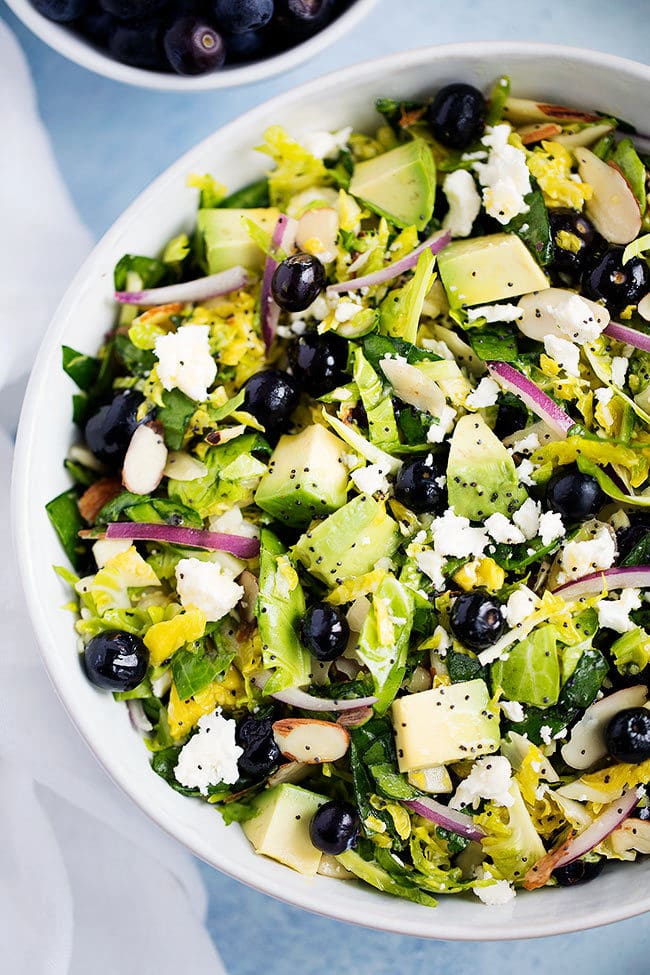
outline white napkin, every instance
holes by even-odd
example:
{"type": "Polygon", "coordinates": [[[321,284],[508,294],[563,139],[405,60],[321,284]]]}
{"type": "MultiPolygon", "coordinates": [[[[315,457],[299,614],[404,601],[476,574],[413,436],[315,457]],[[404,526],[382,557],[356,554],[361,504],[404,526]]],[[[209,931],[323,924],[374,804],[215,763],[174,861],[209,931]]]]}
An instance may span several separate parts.
{"type": "MultiPolygon", "coordinates": [[[[8,520],[11,441],[6,431],[0,431],[0,550],[0,971],[13,975],[145,975],[178,975],[182,972],[223,973],[223,968],[205,928],[206,896],[194,861],[180,846],[157,829],[107,778],[71,725],[48,680],[38,654],[18,582],[8,520]]],[[[0,275],[0,388],[14,384],[31,364],[39,340],[60,295],[92,243],[89,234],[80,223],[64,187],[36,109],[34,93],[23,55],[8,28],[0,21],[0,112],[5,150],[0,155],[0,213],[2,217],[0,275]]]]}

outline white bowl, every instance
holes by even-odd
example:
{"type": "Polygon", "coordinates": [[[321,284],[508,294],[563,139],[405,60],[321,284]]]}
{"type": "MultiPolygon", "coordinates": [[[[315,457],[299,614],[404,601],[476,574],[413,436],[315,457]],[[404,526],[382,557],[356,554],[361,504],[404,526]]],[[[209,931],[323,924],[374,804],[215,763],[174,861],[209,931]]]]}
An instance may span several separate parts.
{"type": "Polygon", "coordinates": [[[354,0],[350,7],[314,36],[285,51],[261,60],[240,65],[234,64],[204,75],[188,76],[147,70],[127,65],[117,61],[67,26],[50,20],[38,12],[28,0],[6,0],[7,4],[21,21],[46,44],[70,60],[100,75],[135,86],[165,91],[201,91],[245,85],[288,71],[318,54],[353,29],[378,1],[376,0],[354,0]]]}
{"type": "Polygon", "coordinates": [[[60,369],[60,348],[63,343],[93,354],[115,318],[111,298],[113,265],[125,252],[155,254],[169,238],[193,226],[196,198],[185,186],[186,173],[213,171],[233,189],[261,175],[266,160],[251,150],[270,121],[283,124],[297,137],[313,128],[372,127],[379,121],[372,106],[376,95],[416,98],[456,79],[487,88],[498,75],[509,73],[516,93],[603,110],[647,129],[650,122],[650,68],[605,54],[552,46],[516,43],[471,43],[413,51],[348,68],[276,98],[221,129],[174,164],[137,199],[101,241],[74,280],[53,320],[33,368],[21,420],[16,453],[13,503],[16,541],[26,596],[47,669],[76,726],[112,777],[156,822],[211,865],[260,890],[317,913],[385,930],[441,939],[480,940],[521,938],[570,932],[630,917],[650,909],[650,863],[610,865],[597,882],[582,887],[549,889],[519,895],[511,905],[491,909],[469,899],[443,897],[436,911],[383,895],[368,888],[323,878],[307,879],[270,860],[255,856],[237,825],[225,828],[218,813],[205,803],[180,796],[150,770],[146,749],[130,726],[126,709],[89,685],[78,663],[70,614],[61,608],[67,597],[63,586],[50,567],[64,560],[44,510],[45,502],[68,485],[62,462],[74,434],[69,412],[73,384],[60,369]]]}

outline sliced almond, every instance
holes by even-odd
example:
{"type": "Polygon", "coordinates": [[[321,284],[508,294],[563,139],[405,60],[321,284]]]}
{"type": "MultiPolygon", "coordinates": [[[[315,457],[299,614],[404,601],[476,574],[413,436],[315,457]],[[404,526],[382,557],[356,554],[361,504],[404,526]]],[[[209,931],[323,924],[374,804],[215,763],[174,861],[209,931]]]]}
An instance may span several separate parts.
{"type": "Polygon", "coordinates": [[[618,168],[601,160],[587,148],[579,147],[574,150],[581,179],[592,187],[593,193],[591,199],[586,202],[586,212],[596,229],[608,242],[616,244],[628,244],[638,236],[642,225],[642,217],[639,204],[631,188],[618,168]]]}
{"type": "Polygon", "coordinates": [[[79,500],[79,511],[84,520],[91,524],[95,521],[101,509],[110,501],[121,493],[122,486],[118,478],[103,478],[89,486],[79,500]]]}
{"type": "Polygon", "coordinates": [[[277,770],[270,775],[268,779],[268,785],[271,787],[277,785],[286,783],[291,784],[296,784],[305,779],[311,770],[308,764],[301,762],[290,761],[279,766],[277,770]]]}
{"type": "Polygon", "coordinates": [[[588,299],[562,288],[550,288],[524,295],[517,305],[525,312],[515,324],[525,336],[543,342],[544,338],[551,335],[568,340],[574,340],[574,336],[558,326],[558,318],[569,303],[576,303],[576,299],[587,307],[584,317],[585,323],[590,317],[601,332],[609,323],[610,317],[606,308],[588,299]]]}
{"type": "Polygon", "coordinates": [[[584,146],[588,147],[594,145],[598,140],[611,132],[614,127],[611,123],[605,123],[599,124],[595,123],[586,125],[577,131],[573,132],[563,132],[555,137],[553,140],[568,148],[574,148],[584,146]]]}
{"type": "Polygon", "coordinates": [[[162,436],[152,425],[145,424],[138,426],[131,439],[124,461],[122,472],[122,480],[125,488],[135,494],[144,495],[150,494],[160,484],[167,461],[168,453],[162,436]]]}
{"type": "Polygon", "coordinates": [[[528,123],[552,121],[557,122],[595,122],[599,120],[600,116],[565,106],[546,103],[541,103],[528,99],[509,97],[504,104],[503,117],[515,125],[524,125],[528,123]]]}
{"type": "Polygon", "coordinates": [[[207,442],[213,445],[218,445],[223,444],[237,438],[246,432],[246,428],[243,424],[219,430],[212,430],[208,432],[205,438],[207,442]]]}
{"type": "Polygon", "coordinates": [[[647,321],[650,321],[650,291],[639,303],[637,308],[639,315],[647,321]]]}
{"type": "Polygon", "coordinates": [[[183,309],[184,303],[175,302],[151,307],[138,316],[134,321],[143,324],[152,324],[163,325],[168,322],[171,316],[180,313],[183,309]]]}
{"type": "Polygon", "coordinates": [[[594,703],[587,708],[582,717],[573,728],[570,739],[561,749],[562,758],[572,768],[582,770],[589,768],[608,754],[604,735],[606,727],[611,719],[623,709],[643,706],[648,696],[648,688],[642,684],[620,690],[594,703]]]}
{"type": "Polygon", "coordinates": [[[550,140],[561,134],[562,128],[559,124],[552,122],[541,122],[524,126],[518,130],[523,145],[530,145],[545,140],[550,140]]]}
{"type": "Polygon", "coordinates": [[[172,478],[179,481],[192,481],[205,476],[208,472],[208,467],[202,462],[183,451],[173,451],[168,454],[167,461],[163,472],[164,476],[172,478]]]}
{"type": "Polygon", "coordinates": [[[237,580],[244,590],[244,595],[240,603],[243,618],[247,623],[251,623],[255,617],[255,609],[257,600],[259,593],[259,585],[258,580],[255,575],[248,570],[244,570],[239,576],[237,580]]]}
{"type": "Polygon", "coordinates": [[[631,818],[623,821],[619,827],[613,831],[609,838],[613,850],[616,854],[621,855],[630,851],[637,851],[644,854],[650,853],[650,821],[631,818]]]}
{"type": "Polygon", "coordinates": [[[327,263],[335,259],[337,252],[337,240],[339,229],[339,220],[338,213],[335,209],[328,207],[321,207],[308,210],[299,218],[296,236],[296,244],[300,250],[305,250],[320,259],[323,263],[327,263]]]}
{"type": "Polygon", "coordinates": [[[380,362],[381,369],[393,388],[396,394],[402,401],[434,416],[440,416],[446,408],[446,398],[437,382],[414,366],[401,359],[384,358],[380,362]]]}
{"type": "Polygon", "coordinates": [[[290,718],[277,721],[273,724],[274,738],[282,754],[293,761],[311,764],[319,764],[336,761],[345,755],[349,747],[350,737],[346,729],[336,723],[310,719],[290,718]]]}

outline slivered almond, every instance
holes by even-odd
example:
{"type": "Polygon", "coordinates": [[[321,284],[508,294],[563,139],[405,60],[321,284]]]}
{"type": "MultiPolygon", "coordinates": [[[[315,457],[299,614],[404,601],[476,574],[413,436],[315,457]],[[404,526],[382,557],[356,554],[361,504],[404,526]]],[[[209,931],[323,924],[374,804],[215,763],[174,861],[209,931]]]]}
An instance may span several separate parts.
{"type": "Polygon", "coordinates": [[[650,291],[639,303],[637,308],[639,315],[647,321],[650,321],[650,291]]]}
{"type": "Polygon", "coordinates": [[[576,147],[574,151],[581,179],[592,187],[593,195],[586,203],[586,212],[596,229],[608,242],[616,244],[628,244],[638,236],[642,225],[642,218],[640,206],[631,188],[618,167],[604,162],[588,149],[583,147],[576,147]]]}
{"type": "Polygon", "coordinates": [[[599,124],[596,123],[587,125],[583,128],[575,132],[568,132],[564,131],[553,140],[568,148],[573,148],[583,146],[589,147],[593,145],[601,138],[613,130],[614,126],[610,123],[605,123],[599,124]]]}
{"type": "Polygon", "coordinates": [[[280,767],[268,777],[268,786],[273,786],[285,783],[295,784],[303,780],[310,772],[310,767],[307,763],[291,761],[278,766],[280,767]]]}
{"type": "Polygon", "coordinates": [[[134,320],[144,324],[161,324],[170,318],[171,315],[178,314],[183,310],[184,304],[178,302],[155,306],[146,310],[134,320]]]}
{"type": "Polygon", "coordinates": [[[95,521],[101,509],[110,501],[121,493],[123,487],[117,478],[103,478],[89,486],[79,500],[79,511],[85,521],[91,524],[95,521]]]}
{"type": "Polygon", "coordinates": [[[414,366],[400,359],[383,358],[379,363],[383,372],[393,388],[396,394],[402,401],[434,416],[440,417],[446,406],[446,398],[437,382],[414,366]]]}
{"type": "Polygon", "coordinates": [[[559,124],[551,122],[545,123],[536,123],[520,128],[518,132],[524,145],[528,145],[545,140],[551,140],[562,132],[562,128],[559,124]]]}
{"type": "Polygon", "coordinates": [[[593,322],[601,331],[608,326],[610,318],[609,313],[605,307],[565,289],[559,288],[550,288],[524,295],[517,304],[523,311],[523,315],[516,322],[518,329],[527,337],[543,342],[544,338],[551,335],[570,340],[572,336],[563,331],[557,324],[558,316],[569,302],[575,303],[577,296],[588,309],[584,316],[591,315],[593,322]]]}
{"type": "Polygon", "coordinates": [[[296,234],[296,244],[299,249],[307,251],[317,257],[325,264],[337,257],[337,239],[339,228],[339,220],[338,213],[335,209],[328,207],[321,207],[313,209],[309,209],[300,217],[296,234]]]}
{"type": "Polygon", "coordinates": [[[562,758],[572,768],[582,770],[589,768],[607,755],[607,746],[605,742],[605,729],[611,719],[622,710],[643,706],[648,696],[648,689],[645,684],[624,688],[593,703],[587,708],[582,717],[573,728],[569,740],[561,749],[562,758]]]}
{"type": "Polygon", "coordinates": [[[238,579],[238,583],[244,588],[244,595],[240,602],[243,618],[248,623],[252,623],[255,617],[255,609],[257,600],[259,593],[259,584],[255,575],[248,570],[243,570],[238,579]]]}
{"type": "Polygon", "coordinates": [[[289,718],[276,721],[273,725],[274,738],[282,754],[293,761],[309,764],[321,764],[327,762],[333,762],[341,758],[348,750],[350,739],[349,733],[340,724],[312,719],[289,718]]]}
{"type": "Polygon", "coordinates": [[[580,122],[589,123],[598,121],[600,116],[565,106],[546,103],[539,103],[529,99],[509,97],[504,104],[503,117],[515,125],[522,125],[535,122],[580,122]]]}
{"type": "Polygon", "coordinates": [[[122,470],[122,478],[124,486],[133,493],[143,495],[151,493],[160,483],[167,460],[168,452],[162,436],[154,426],[149,424],[144,424],[137,427],[132,437],[127,450],[122,470]]]}

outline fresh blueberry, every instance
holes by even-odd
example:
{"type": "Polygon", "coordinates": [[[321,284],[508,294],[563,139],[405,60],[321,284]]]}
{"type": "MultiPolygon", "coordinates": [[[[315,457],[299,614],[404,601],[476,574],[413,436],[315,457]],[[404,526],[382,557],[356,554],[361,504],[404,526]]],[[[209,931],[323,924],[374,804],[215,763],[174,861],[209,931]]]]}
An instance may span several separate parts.
{"type": "Polygon", "coordinates": [[[554,255],[552,263],[552,268],[567,275],[573,280],[579,277],[587,258],[592,251],[595,242],[599,239],[592,224],[584,215],[569,208],[550,208],[548,212],[552,239],[554,244],[554,255]]]}
{"type": "Polygon", "coordinates": [[[276,0],[275,8],[276,12],[274,23],[280,32],[290,39],[301,40],[306,38],[321,30],[332,19],[335,5],[334,0],[276,0]]]}
{"type": "Polygon", "coordinates": [[[553,871],[553,876],[561,886],[573,886],[587,882],[596,878],[602,871],[605,865],[605,858],[600,858],[602,859],[591,861],[580,859],[575,860],[568,864],[553,871]]]}
{"type": "Polygon", "coordinates": [[[548,508],[557,512],[570,523],[587,520],[596,514],[604,502],[604,495],[595,477],[581,472],[573,465],[568,465],[563,467],[551,477],[546,487],[546,503],[548,508]]]}
{"type": "Polygon", "coordinates": [[[650,711],[643,707],[627,708],[620,712],[611,719],[605,730],[605,740],[609,754],[619,762],[628,763],[640,763],[650,758],[650,711]]]}
{"type": "Polygon", "coordinates": [[[165,4],[166,0],[98,0],[100,8],[120,20],[126,21],[143,19],[148,18],[159,12],[165,4]]]}
{"type": "Polygon", "coordinates": [[[293,413],[299,403],[300,391],[299,384],[293,376],[281,370],[271,369],[254,374],[246,383],[245,392],[244,409],[252,414],[269,432],[281,432],[288,427],[293,413]]]}
{"type": "Polygon", "coordinates": [[[428,458],[417,458],[404,464],[398,473],[394,488],[395,499],[417,514],[426,513],[440,514],[445,510],[447,503],[447,494],[446,487],[441,485],[441,479],[444,475],[444,468],[439,464],[427,463],[428,458]]]}
{"type": "Polygon", "coordinates": [[[314,815],[310,825],[310,837],[313,845],[324,853],[334,856],[339,855],[354,846],[358,835],[360,824],[356,809],[352,804],[344,801],[331,800],[320,807],[314,815]]]}
{"type": "Polygon", "coordinates": [[[274,13],[274,0],[213,0],[213,14],[220,29],[229,34],[238,34],[261,29],[269,23],[274,13]]]}
{"type": "Polygon", "coordinates": [[[89,6],[88,0],[31,0],[32,4],[38,12],[50,20],[61,23],[69,23],[79,18],[85,14],[89,6]]]}
{"type": "Polygon", "coordinates": [[[317,257],[306,253],[297,253],[287,258],[278,265],[274,273],[272,281],[272,290],[273,298],[280,307],[286,311],[294,313],[303,311],[308,308],[323,290],[326,283],[326,277],[323,265],[317,257]]]}
{"type": "Polygon", "coordinates": [[[236,743],[243,749],[243,753],[238,760],[238,768],[242,775],[257,781],[266,777],[276,769],[281,761],[281,755],[273,734],[272,720],[268,718],[257,718],[253,716],[246,716],[237,725],[235,735],[236,743]]]}
{"type": "Polygon", "coordinates": [[[501,440],[526,427],[528,420],[528,412],[525,406],[511,394],[506,394],[506,396],[500,399],[497,410],[497,415],[493,433],[501,440]]]}
{"type": "Polygon", "coordinates": [[[484,130],[487,107],[482,93],[473,86],[463,83],[455,83],[446,86],[439,90],[428,109],[427,116],[429,124],[435,137],[442,145],[459,150],[465,149],[481,137],[484,130]]]}
{"type": "Polygon", "coordinates": [[[93,9],[81,18],[75,26],[79,31],[83,35],[94,43],[101,47],[106,47],[110,37],[117,26],[116,20],[112,15],[101,9],[93,9]]]}
{"type": "Polygon", "coordinates": [[[451,610],[450,621],[451,630],[456,638],[468,648],[479,651],[493,645],[503,634],[506,626],[501,603],[494,597],[479,590],[460,594],[456,599],[451,610]]]}
{"type": "Polygon", "coordinates": [[[109,465],[119,465],[124,458],[134,431],[140,422],[137,415],[144,398],[137,390],[123,390],[117,394],[110,403],[102,407],[88,420],[85,430],[85,437],[88,448],[101,461],[109,465]]]}
{"type": "Polygon", "coordinates": [[[300,629],[301,641],[319,661],[331,661],[341,656],[347,645],[350,632],[349,624],[345,615],[341,609],[327,603],[317,603],[309,608],[301,622],[300,629]]]}
{"type": "Polygon", "coordinates": [[[582,278],[582,291],[588,297],[594,300],[604,300],[611,315],[616,316],[628,306],[637,304],[650,290],[650,269],[644,259],[635,256],[623,264],[624,247],[611,246],[587,262],[582,278]]]}
{"type": "Polygon", "coordinates": [[[345,382],[345,373],[348,356],[348,342],[342,337],[330,332],[320,335],[314,331],[302,335],[292,348],[290,354],[294,373],[299,377],[304,388],[311,396],[318,397],[335,388],[345,382]]]}
{"type": "Polygon", "coordinates": [[[196,75],[217,69],[224,64],[226,53],[222,38],[216,31],[201,19],[191,16],[185,16],[177,19],[164,34],[164,47],[169,63],[176,73],[183,75],[196,75]]]}
{"type": "Polygon", "coordinates": [[[149,652],[141,638],[133,634],[117,630],[108,630],[100,633],[91,639],[85,648],[84,655],[85,671],[91,683],[98,687],[115,692],[129,691],[139,685],[146,675],[149,659],[149,652]]]}
{"type": "Polygon", "coordinates": [[[224,35],[224,43],[226,50],[226,63],[241,63],[259,59],[268,52],[268,33],[264,30],[252,30],[236,34],[224,35]]]}
{"type": "Polygon", "coordinates": [[[133,21],[120,23],[115,29],[108,42],[108,53],[116,60],[134,67],[151,70],[164,71],[169,71],[169,65],[163,49],[162,38],[162,24],[158,19],[139,22],[133,21]]]}

